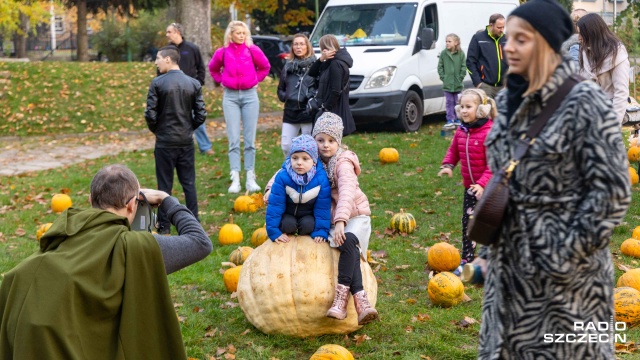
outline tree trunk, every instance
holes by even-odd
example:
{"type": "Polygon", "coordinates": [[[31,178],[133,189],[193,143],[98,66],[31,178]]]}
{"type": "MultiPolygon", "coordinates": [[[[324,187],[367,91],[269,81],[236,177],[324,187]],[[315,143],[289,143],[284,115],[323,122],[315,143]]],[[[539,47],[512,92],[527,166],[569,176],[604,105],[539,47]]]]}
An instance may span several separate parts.
{"type": "Polygon", "coordinates": [[[89,61],[88,46],[87,21],[87,0],[78,0],[77,5],[77,61],[84,62],[89,61]]]}
{"type": "Polygon", "coordinates": [[[15,45],[16,43],[15,54],[16,58],[27,58],[26,46],[29,30],[29,16],[21,12],[19,15],[20,26],[21,35],[20,33],[16,34],[16,38],[15,45]]]}
{"type": "MultiPolygon", "coordinates": [[[[182,24],[185,28],[183,36],[186,40],[194,43],[199,47],[205,66],[205,73],[208,73],[207,65],[212,56],[211,33],[211,0],[176,0],[171,2],[175,4],[176,18],[177,22],[182,24]]],[[[211,76],[205,75],[205,86],[210,89],[214,88],[211,76]]]]}

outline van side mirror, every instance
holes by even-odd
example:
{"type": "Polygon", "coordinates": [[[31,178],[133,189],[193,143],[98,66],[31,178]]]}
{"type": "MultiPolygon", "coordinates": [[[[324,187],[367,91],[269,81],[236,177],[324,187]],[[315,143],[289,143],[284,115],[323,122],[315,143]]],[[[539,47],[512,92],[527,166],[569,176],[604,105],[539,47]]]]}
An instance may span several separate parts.
{"type": "Polygon", "coordinates": [[[423,28],[421,31],[421,49],[426,50],[433,49],[435,46],[435,39],[434,30],[430,28],[423,28]]]}

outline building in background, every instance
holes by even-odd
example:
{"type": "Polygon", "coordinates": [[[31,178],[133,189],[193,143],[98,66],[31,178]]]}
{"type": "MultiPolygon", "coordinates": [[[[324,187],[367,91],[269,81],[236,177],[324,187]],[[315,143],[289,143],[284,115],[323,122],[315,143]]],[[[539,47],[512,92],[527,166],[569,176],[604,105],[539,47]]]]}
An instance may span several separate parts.
{"type": "Polygon", "coordinates": [[[616,14],[616,18],[628,5],[628,0],[573,0],[573,9],[583,9],[591,13],[591,12],[600,14],[608,25],[612,24],[614,20],[614,9],[616,14]]]}

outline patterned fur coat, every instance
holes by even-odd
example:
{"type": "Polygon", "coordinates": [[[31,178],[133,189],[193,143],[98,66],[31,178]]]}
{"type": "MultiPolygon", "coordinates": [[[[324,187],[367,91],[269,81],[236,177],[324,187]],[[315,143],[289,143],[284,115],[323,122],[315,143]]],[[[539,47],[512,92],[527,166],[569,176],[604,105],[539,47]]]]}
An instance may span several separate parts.
{"type": "MultiPolygon", "coordinates": [[[[480,250],[480,256],[488,259],[488,271],[485,283],[479,353],[479,359],[613,359],[613,343],[563,343],[545,342],[545,334],[601,333],[594,331],[574,331],[574,322],[611,322],[613,314],[614,271],[608,246],[613,227],[623,219],[631,198],[628,164],[618,121],[611,107],[611,103],[595,83],[586,81],[576,85],[556,111],[513,173],[510,184],[510,201],[498,243],[480,250]]],[[[549,98],[569,75],[577,71],[576,66],[566,60],[556,70],[549,82],[539,91],[526,97],[510,119],[506,119],[507,91],[502,91],[497,99],[499,114],[486,141],[490,168],[494,172],[508,163],[517,139],[524,134],[549,98]]]]}

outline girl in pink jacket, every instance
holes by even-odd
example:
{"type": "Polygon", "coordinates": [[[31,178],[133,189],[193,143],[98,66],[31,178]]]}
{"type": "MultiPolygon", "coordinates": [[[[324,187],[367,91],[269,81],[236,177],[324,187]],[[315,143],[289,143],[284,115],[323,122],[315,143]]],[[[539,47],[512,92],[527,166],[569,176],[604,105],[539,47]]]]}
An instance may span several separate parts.
{"type": "Polygon", "coordinates": [[[370,209],[368,199],[359,187],[358,176],[361,171],[359,162],[356,154],[341,145],[344,127],[341,117],[331,112],[324,112],[317,120],[312,131],[312,135],[317,143],[320,156],[331,185],[332,208],[331,213],[332,224],[329,234],[330,246],[336,248],[341,252],[338,267],[338,281],[332,306],[327,313],[327,317],[335,318],[341,320],[345,319],[347,314],[346,309],[349,291],[352,295],[358,316],[358,325],[364,325],[378,318],[378,312],[370,304],[362,283],[362,276],[360,266],[360,256],[366,256],[371,230],[370,209]]]}
{"type": "Polygon", "coordinates": [[[256,131],[259,113],[259,100],[257,92],[257,84],[263,80],[269,73],[270,65],[268,60],[260,48],[252,44],[250,32],[246,24],[240,21],[231,21],[227,27],[224,37],[224,46],[215,52],[208,66],[211,75],[216,82],[221,83],[224,89],[224,93],[222,105],[225,118],[227,135],[229,143],[228,150],[232,183],[228,190],[229,193],[237,193],[241,191],[240,178],[241,163],[240,146],[240,123],[242,122],[244,137],[244,168],[246,172],[246,190],[250,192],[260,191],[261,187],[256,183],[255,166],[255,144],[256,131]]]}
{"type": "Polygon", "coordinates": [[[462,92],[459,105],[454,106],[458,118],[463,121],[455,133],[450,146],[442,162],[438,176],[445,174],[451,177],[453,169],[457,163],[461,163],[461,172],[465,189],[463,203],[462,228],[462,241],[463,245],[461,266],[474,260],[476,244],[467,237],[467,232],[469,217],[473,212],[477,200],[481,198],[484,190],[492,175],[487,162],[486,151],[484,143],[493,123],[491,119],[495,117],[497,112],[494,100],[488,97],[484,91],[479,89],[468,89],[462,92]]]}

